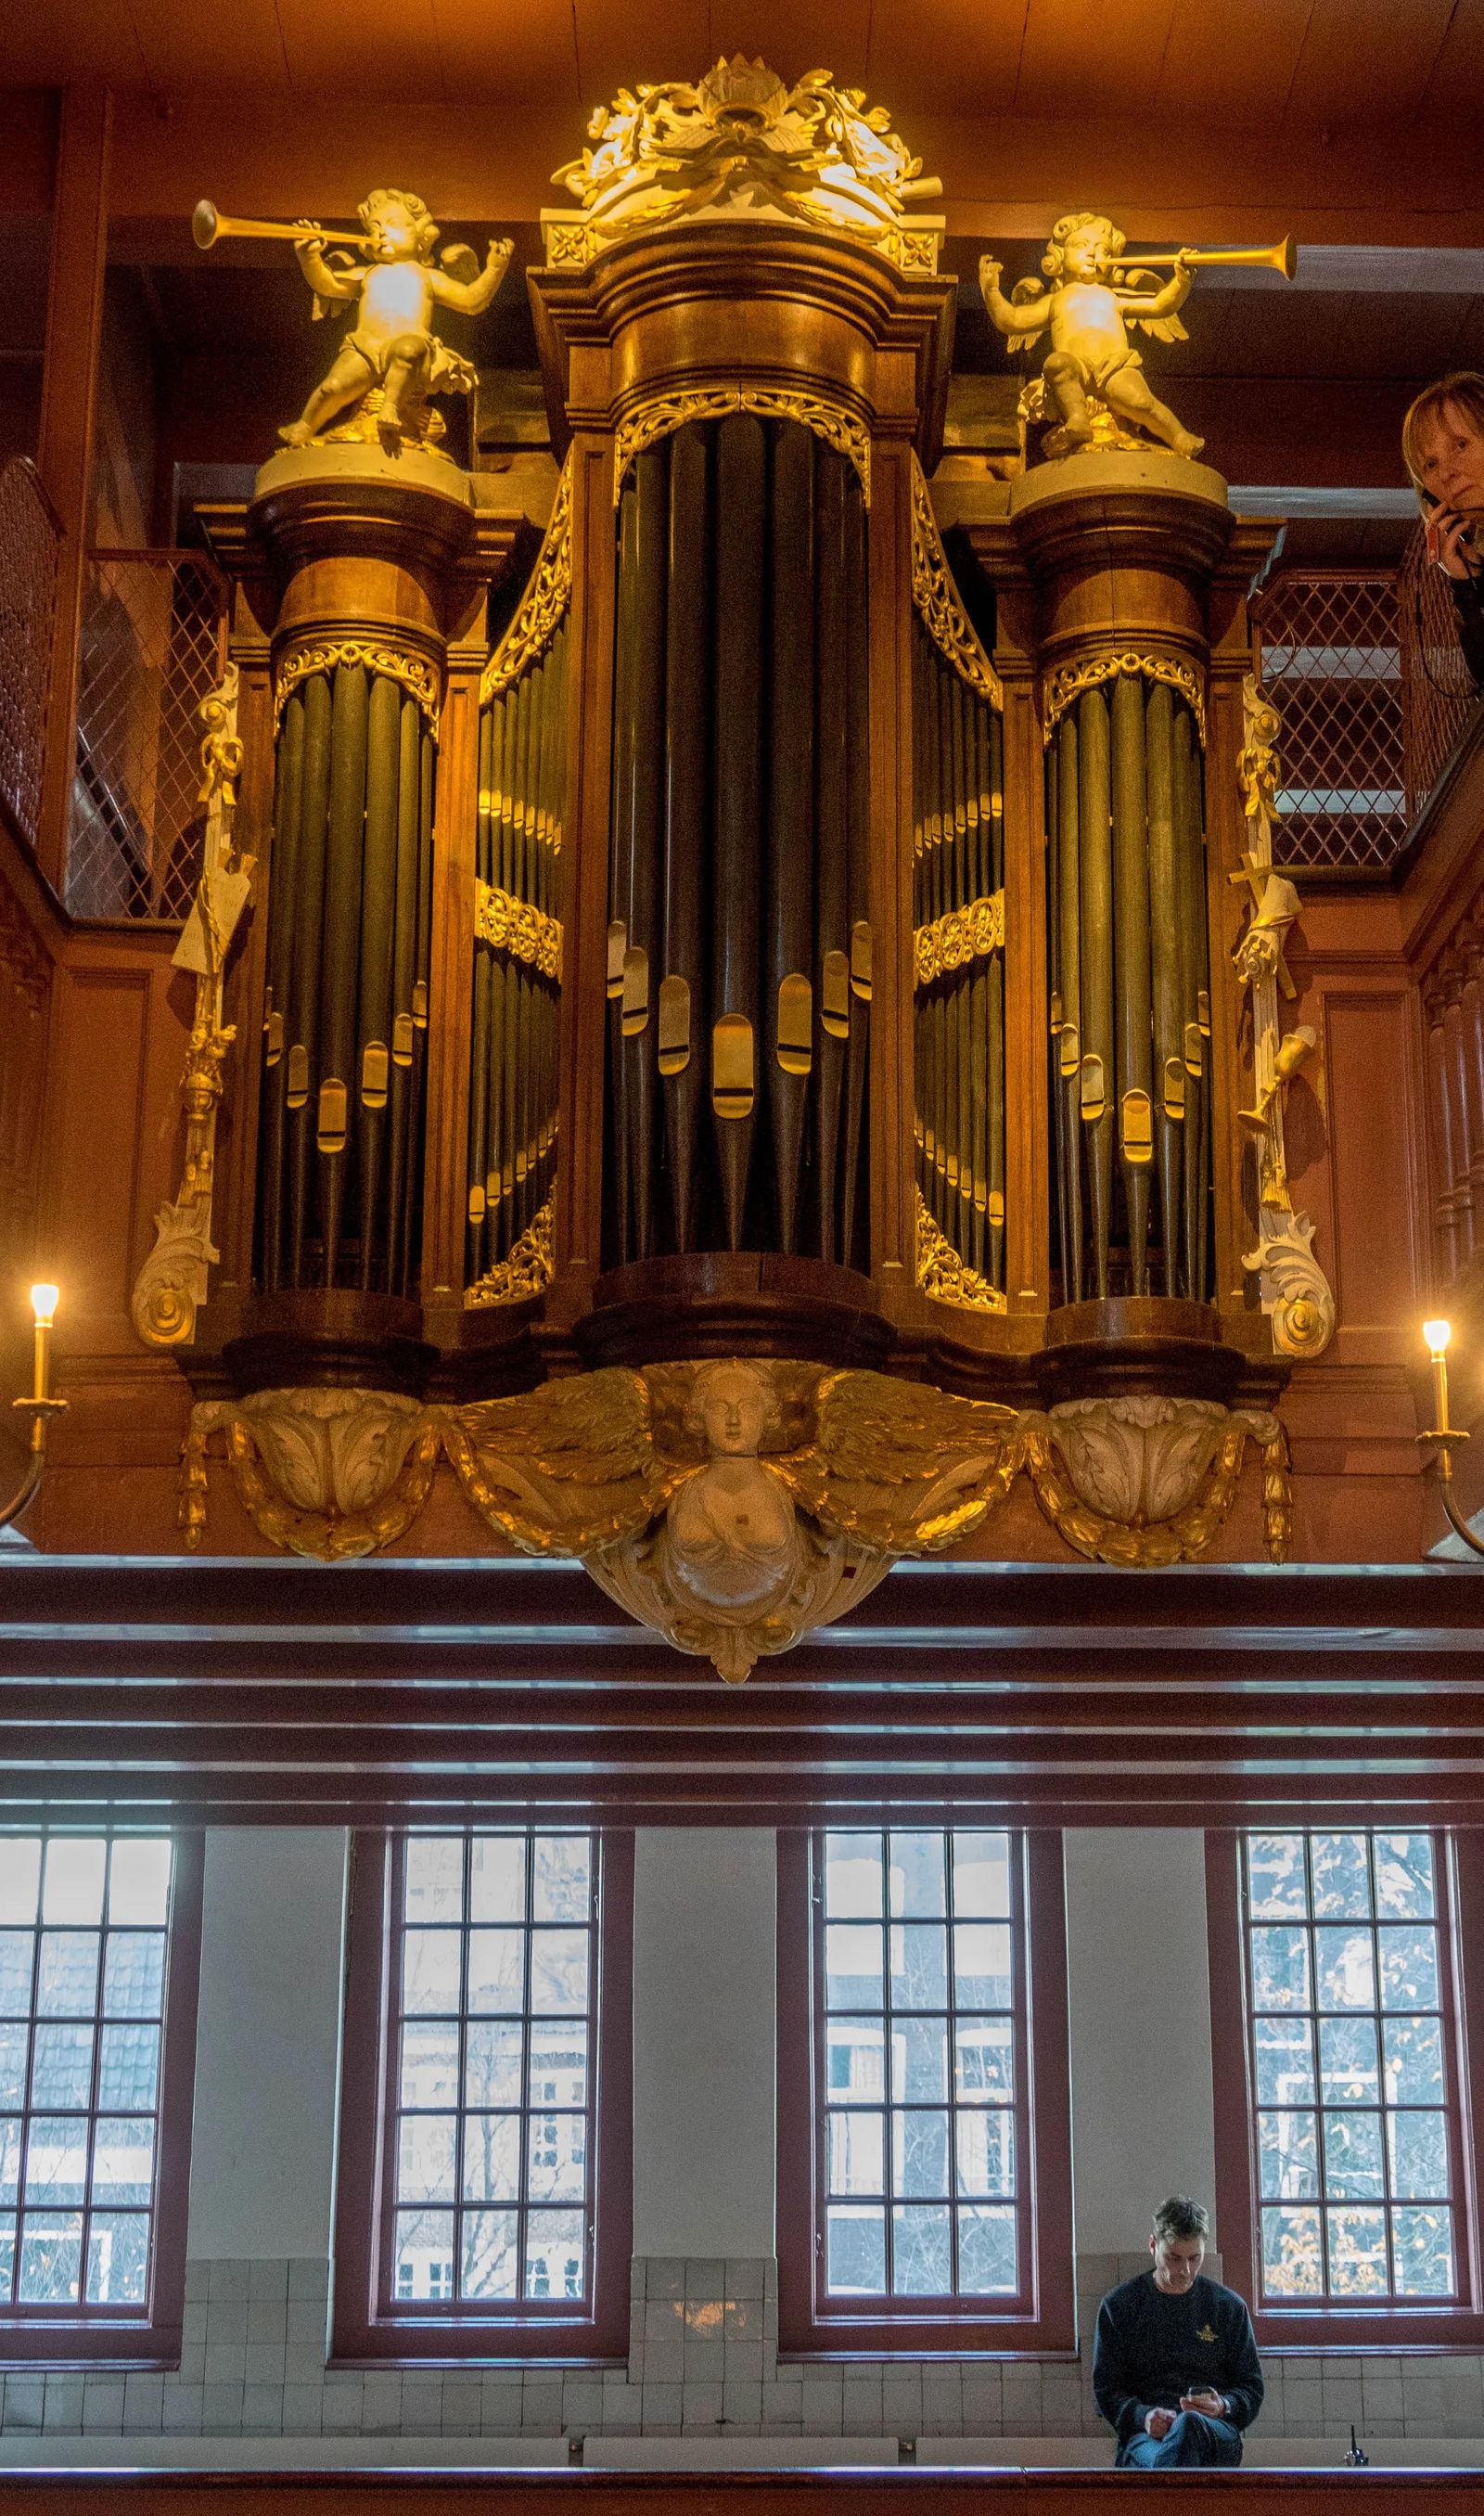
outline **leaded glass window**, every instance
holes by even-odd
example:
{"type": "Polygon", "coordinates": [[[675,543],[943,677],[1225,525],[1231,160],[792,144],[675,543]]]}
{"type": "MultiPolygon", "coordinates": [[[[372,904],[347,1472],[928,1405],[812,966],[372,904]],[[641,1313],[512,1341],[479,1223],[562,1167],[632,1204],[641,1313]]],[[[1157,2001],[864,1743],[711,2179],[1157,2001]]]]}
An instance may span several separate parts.
{"type": "Polygon", "coordinates": [[[0,1835],[0,2315],[105,2318],[111,2309],[137,2324],[147,2312],[151,2296],[159,2192],[162,2050],[175,1852],[170,1837],[37,1832],[0,1835]]]}
{"type": "Polygon", "coordinates": [[[1011,2301],[1029,2285],[1023,1841],[1010,1831],[906,1828],[828,1831],[815,1839],[817,2079],[823,2155],[823,2296],[832,2302],[862,2298],[1011,2301]]]}
{"type": "Polygon", "coordinates": [[[1261,2297],[1268,2305],[1453,2300],[1460,2292],[1458,2203],[1453,2120],[1456,2093],[1451,2038],[1443,1847],[1429,1832],[1352,1831],[1249,1833],[1244,1857],[1246,1974],[1257,2162],[1261,2297]]]}
{"type": "Polygon", "coordinates": [[[587,1832],[522,1829],[403,1836],[396,1841],[392,1867],[392,2080],[386,2152],[390,2228],[384,2304],[392,2311],[509,2310],[592,2300],[594,2111],[598,1987],[598,1866],[597,1839],[587,1832]]]}

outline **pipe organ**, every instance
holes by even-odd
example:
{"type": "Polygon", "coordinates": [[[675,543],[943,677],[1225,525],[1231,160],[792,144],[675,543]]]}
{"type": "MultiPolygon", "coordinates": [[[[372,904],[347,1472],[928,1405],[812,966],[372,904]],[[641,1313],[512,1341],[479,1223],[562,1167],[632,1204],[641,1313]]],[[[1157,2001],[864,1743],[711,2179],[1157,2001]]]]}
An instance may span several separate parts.
{"type": "MultiPolygon", "coordinates": [[[[1246,593],[1265,529],[1233,521],[1219,477],[1093,399],[1080,440],[999,480],[937,488],[956,283],[936,273],[937,226],[908,205],[928,180],[861,100],[806,80],[791,101],[761,64],[721,63],[699,88],[669,88],[665,141],[623,120],[565,176],[583,208],[547,218],[547,261],[528,274],[558,476],[550,524],[520,583],[530,524],[478,502],[420,405],[384,406],[271,459],[238,526],[239,664],[274,756],[265,935],[235,965],[228,1010],[262,1058],[238,1129],[222,1285],[188,1368],[211,1398],[346,1381],[412,1404],[501,1405],[581,1373],[721,1369],[726,1392],[644,1395],[641,1416],[739,1457],[795,1424],[808,1375],[851,1370],[1014,1408],[1118,1404],[1133,1390],[1214,1410],[1271,1397],[1284,1376],[1253,1277],[1241,1137],[1244,899],[1260,885],[1240,800],[1246,593]]],[[[688,1649],[713,1554],[770,1527],[768,1577],[843,1604],[870,1571],[858,1508],[796,1540],[789,1511],[751,1510],[724,1543],[699,1510],[628,1569],[602,1555],[604,1586],[688,1649]]],[[[448,1452],[477,1506],[526,1545],[537,1521],[498,1519],[499,1483],[463,1418],[448,1452]]],[[[1077,1521],[1051,1465],[1042,1508],[1077,1521]]]]}
{"type": "Polygon", "coordinates": [[[717,421],[689,421],[638,454],[621,486],[618,517],[607,987],[604,1261],[613,1266],[703,1250],[777,1249],[869,1272],[870,780],[866,519],[862,480],[852,461],[801,421],[738,411],[717,421]]]}

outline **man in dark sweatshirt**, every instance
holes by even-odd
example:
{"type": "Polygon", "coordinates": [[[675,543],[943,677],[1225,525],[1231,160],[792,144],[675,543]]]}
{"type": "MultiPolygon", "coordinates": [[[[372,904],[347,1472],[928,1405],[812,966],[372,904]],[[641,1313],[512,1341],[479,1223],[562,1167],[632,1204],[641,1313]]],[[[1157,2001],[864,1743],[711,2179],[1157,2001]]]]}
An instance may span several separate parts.
{"type": "Polygon", "coordinates": [[[1239,2465],[1243,2433],[1260,2409],[1264,2388],[1248,2307],[1236,2293],[1201,2275],[1210,2223],[1206,2207],[1185,2196],[1165,2200],[1155,2214],[1150,2242],[1153,2269],[1123,2284],[1101,2301],[1095,2332],[1092,2383],[1097,2409],[1118,2435],[1117,2464],[1155,2468],[1176,2465],[1239,2465]]]}

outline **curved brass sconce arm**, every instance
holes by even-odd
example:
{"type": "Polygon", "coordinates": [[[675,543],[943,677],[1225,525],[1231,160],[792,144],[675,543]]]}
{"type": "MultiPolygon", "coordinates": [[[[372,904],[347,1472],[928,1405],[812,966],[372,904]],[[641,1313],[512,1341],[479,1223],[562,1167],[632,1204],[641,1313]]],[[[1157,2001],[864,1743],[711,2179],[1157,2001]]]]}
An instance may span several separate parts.
{"type": "Polygon", "coordinates": [[[1484,1557],[1484,1539],[1476,1534],[1457,1505],[1453,1490],[1452,1450],[1470,1438],[1467,1432],[1450,1425],[1446,1354],[1451,1338],[1451,1322],[1440,1319],[1424,1321],[1422,1333],[1432,1361],[1436,1421],[1435,1426],[1419,1434],[1419,1444],[1437,1447],[1436,1468],[1439,1489],[1445,1513],[1453,1530],[1477,1556],[1484,1557]]]}

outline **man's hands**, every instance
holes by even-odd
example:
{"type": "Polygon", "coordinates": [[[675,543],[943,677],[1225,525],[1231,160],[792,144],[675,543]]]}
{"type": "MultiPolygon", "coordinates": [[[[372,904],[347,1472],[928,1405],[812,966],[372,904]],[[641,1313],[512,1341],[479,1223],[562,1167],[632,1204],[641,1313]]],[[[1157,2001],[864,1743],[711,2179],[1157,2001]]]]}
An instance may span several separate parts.
{"type": "MultiPolygon", "coordinates": [[[[1204,2388],[1184,2395],[1180,2398],[1179,2411],[1202,2413],[1213,2418],[1226,2418],[1225,2399],[1215,2389],[1204,2388]]],[[[1162,2408],[1152,2408],[1145,2414],[1144,2429],[1155,2442],[1163,2441],[1175,2424],[1177,2412],[1162,2408]]]]}

